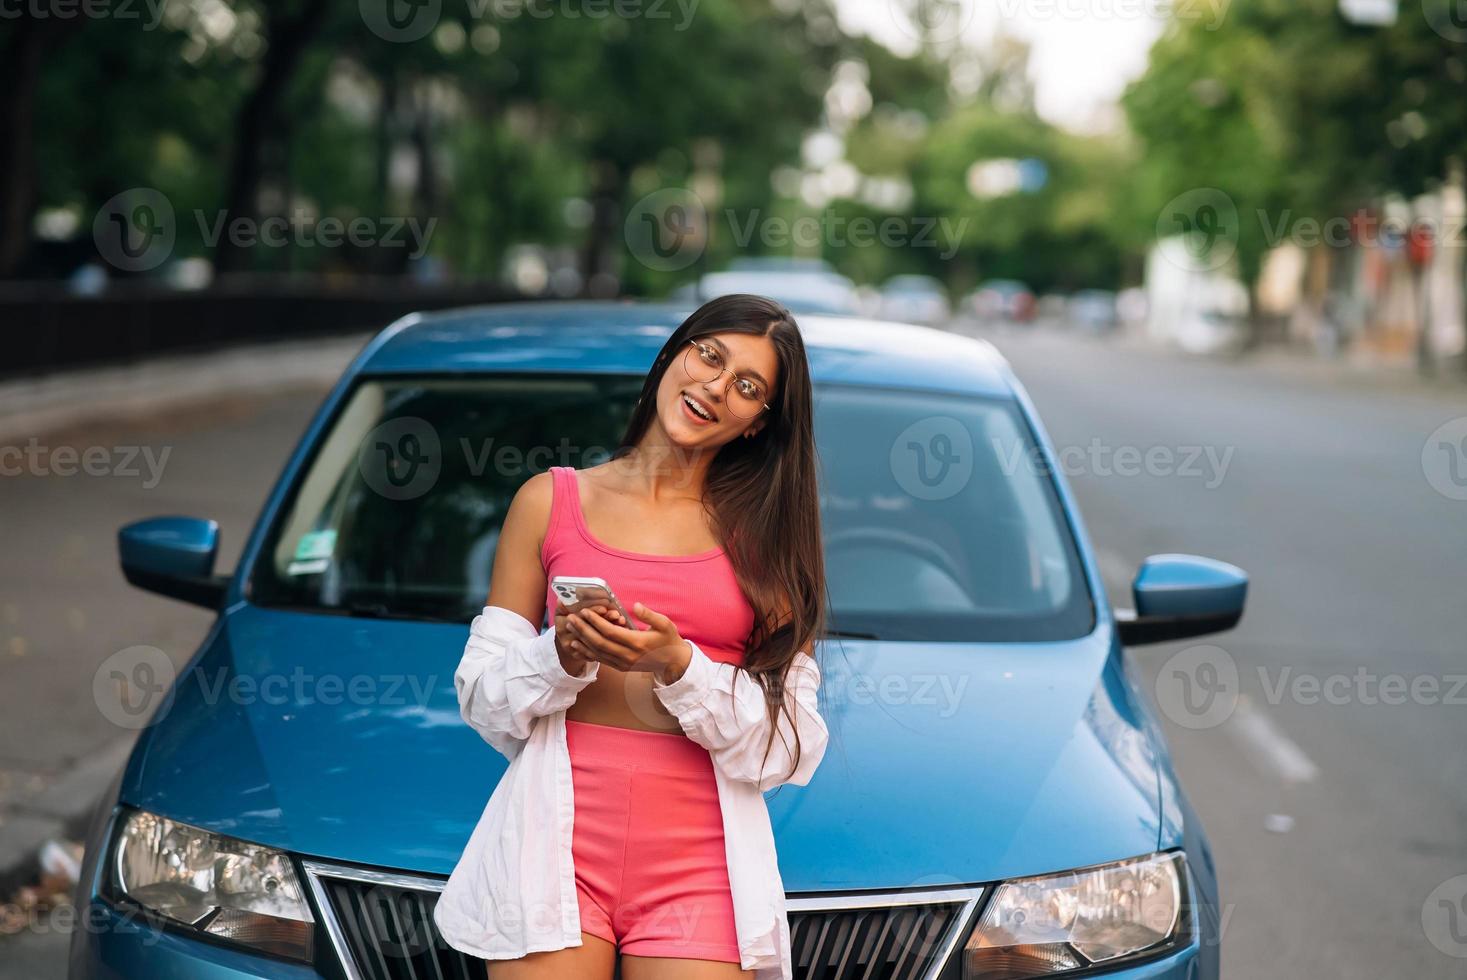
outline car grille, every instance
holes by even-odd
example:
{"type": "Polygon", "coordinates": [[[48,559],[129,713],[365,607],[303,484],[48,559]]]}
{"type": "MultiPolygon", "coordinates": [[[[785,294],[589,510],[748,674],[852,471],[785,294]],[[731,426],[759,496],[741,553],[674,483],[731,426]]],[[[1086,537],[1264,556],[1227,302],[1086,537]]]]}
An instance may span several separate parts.
{"type": "MultiPolygon", "coordinates": [[[[834,896],[800,896],[787,899],[793,973],[796,980],[935,980],[976,911],[981,888],[834,896]]],[[[346,976],[352,980],[483,980],[483,969],[478,959],[451,948],[438,933],[431,916],[445,879],[381,872],[306,860],[307,877],[346,976]]]]}

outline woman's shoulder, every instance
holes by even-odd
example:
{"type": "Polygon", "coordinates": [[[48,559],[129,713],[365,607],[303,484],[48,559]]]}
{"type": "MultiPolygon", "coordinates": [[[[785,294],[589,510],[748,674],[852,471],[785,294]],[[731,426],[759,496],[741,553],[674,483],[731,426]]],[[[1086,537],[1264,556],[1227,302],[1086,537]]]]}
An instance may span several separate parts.
{"type": "Polygon", "coordinates": [[[506,528],[522,526],[535,529],[538,536],[547,528],[553,507],[554,498],[555,474],[547,470],[533,475],[523,482],[516,491],[511,501],[504,521],[506,528]]]}

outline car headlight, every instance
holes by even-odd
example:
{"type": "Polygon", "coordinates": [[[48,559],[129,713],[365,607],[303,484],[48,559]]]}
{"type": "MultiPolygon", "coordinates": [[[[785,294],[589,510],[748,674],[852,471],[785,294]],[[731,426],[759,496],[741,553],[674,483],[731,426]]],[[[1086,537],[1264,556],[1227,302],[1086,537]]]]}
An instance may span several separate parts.
{"type": "Polygon", "coordinates": [[[109,882],[111,894],[206,935],[247,945],[274,955],[311,960],[314,919],[290,860],[283,852],[216,834],[142,810],[128,810],[122,818],[113,845],[109,882]]]}
{"type": "Polygon", "coordinates": [[[1191,941],[1185,857],[1179,852],[1169,852],[1077,871],[1006,882],[999,887],[963,951],[963,980],[1019,980],[1108,966],[1131,960],[1158,955],[1191,941]]]}

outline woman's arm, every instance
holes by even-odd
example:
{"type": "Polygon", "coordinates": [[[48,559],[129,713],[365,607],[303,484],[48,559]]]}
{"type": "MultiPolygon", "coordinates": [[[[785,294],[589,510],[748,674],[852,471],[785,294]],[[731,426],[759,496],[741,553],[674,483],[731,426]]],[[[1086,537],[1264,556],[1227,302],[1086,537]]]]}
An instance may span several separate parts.
{"type": "Polygon", "coordinates": [[[561,651],[554,625],[536,634],[545,612],[547,584],[540,554],[553,502],[553,474],[546,472],[531,477],[518,489],[505,515],[496,546],[490,593],[483,611],[473,621],[463,657],[454,677],[462,718],[502,754],[512,759],[527,739],[533,719],[569,707],[580,690],[595,680],[600,664],[561,651]]]}
{"type": "Polygon", "coordinates": [[[687,640],[692,655],[683,674],[671,683],[662,684],[654,673],[652,687],[659,700],[678,720],[687,736],[710,751],[714,763],[729,777],[757,785],[762,793],[784,783],[807,784],[822,760],[828,740],[828,727],[818,710],[817,695],[822,674],[815,659],[804,651],[797,651],[785,678],[785,704],[777,715],[777,732],[765,758],[771,727],[765,689],[745,671],[732,664],[713,661],[692,640],[687,640]],[[800,741],[800,757],[797,766],[794,757],[796,732],[800,741]]]}
{"type": "Polygon", "coordinates": [[[502,755],[512,760],[524,745],[535,719],[571,706],[580,691],[595,680],[600,664],[592,660],[581,675],[568,674],[557,651],[553,625],[540,634],[527,619],[511,610],[496,606],[488,606],[473,620],[467,644],[454,678],[462,718],[502,755]]]}

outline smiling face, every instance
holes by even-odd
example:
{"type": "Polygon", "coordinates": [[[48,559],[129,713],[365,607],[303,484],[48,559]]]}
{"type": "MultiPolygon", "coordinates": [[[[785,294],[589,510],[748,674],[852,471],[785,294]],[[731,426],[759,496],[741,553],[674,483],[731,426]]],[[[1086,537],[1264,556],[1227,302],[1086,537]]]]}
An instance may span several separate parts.
{"type": "Polygon", "coordinates": [[[726,371],[710,381],[697,380],[688,370],[689,359],[696,370],[700,363],[698,350],[690,343],[684,343],[687,352],[678,351],[664,373],[657,393],[657,411],[663,427],[676,444],[688,447],[714,448],[742,436],[747,431],[756,433],[766,424],[770,411],[740,401],[736,393],[734,376],[758,383],[763,392],[763,400],[773,403],[777,392],[779,363],[774,344],[768,337],[738,332],[703,334],[693,339],[718,351],[722,355],[726,371]],[[752,417],[742,418],[735,411],[752,417]],[[694,404],[708,417],[700,415],[694,404]]]}

